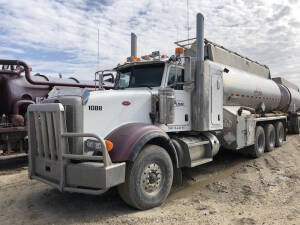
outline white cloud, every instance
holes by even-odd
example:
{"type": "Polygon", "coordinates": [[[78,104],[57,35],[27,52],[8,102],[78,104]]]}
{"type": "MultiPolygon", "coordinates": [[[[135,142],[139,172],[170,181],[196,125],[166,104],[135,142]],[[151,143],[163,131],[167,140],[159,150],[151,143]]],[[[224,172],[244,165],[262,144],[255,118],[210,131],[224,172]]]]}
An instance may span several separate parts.
{"type": "MultiPolygon", "coordinates": [[[[158,49],[164,53],[173,54],[174,46],[173,42],[187,37],[186,26],[186,1],[174,0],[166,0],[162,1],[154,0],[143,0],[89,1],[85,0],[67,1],[61,1],[27,0],[25,4],[17,0],[0,0],[0,54],[13,56],[18,51],[24,51],[24,59],[32,65],[34,70],[53,73],[79,74],[80,77],[91,77],[96,68],[97,50],[97,29],[100,28],[100,45],[101,67],[112,67],[125,60],[130,53],[130,32],[135,32],[138,36],[138,53],[142,55],[158,49]],[[4,51],[13,48],[17,46],[16,51],[4,51]]],[[[190,0],[190,37],[195,35],[195,17],[197,12],[202,12],[205,16],[205,36],[211,40],[249,57],[266,64],[270,67],[274,75],[282,75],[300,85],[300,3],[296,0],[276,0],[272,1],[254,0],[220,0],[208,1],[190,0]]]]}
{"type": "Polygon", "coordinates": [[[0,52],[4,53],[2,52],[9,53],[14,53],[21,54],[25,52],[21,49],[8,47],[0,46],[0,52]]]}

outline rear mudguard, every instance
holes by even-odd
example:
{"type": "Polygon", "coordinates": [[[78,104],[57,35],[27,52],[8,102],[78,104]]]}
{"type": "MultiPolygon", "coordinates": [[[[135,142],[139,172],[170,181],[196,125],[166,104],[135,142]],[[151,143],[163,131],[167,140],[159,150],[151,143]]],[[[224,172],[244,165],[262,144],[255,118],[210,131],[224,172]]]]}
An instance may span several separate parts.
{"type": "Polygon", "coordinates": [[[129,123],[131,124],[126,124],[112,131],[105,139],[112,141],[114,146],[112,151],[109,153],[111,158],[112,162],[117,162],[134,161],[139,153],[143,148],[147,144],[155,144],[160,146],[167,150],[173,162],[175,167],[178,168],[178,159],[176,150],[169,136],[161,129],[156,126],[148,124],[140,123],[129,123]]]}

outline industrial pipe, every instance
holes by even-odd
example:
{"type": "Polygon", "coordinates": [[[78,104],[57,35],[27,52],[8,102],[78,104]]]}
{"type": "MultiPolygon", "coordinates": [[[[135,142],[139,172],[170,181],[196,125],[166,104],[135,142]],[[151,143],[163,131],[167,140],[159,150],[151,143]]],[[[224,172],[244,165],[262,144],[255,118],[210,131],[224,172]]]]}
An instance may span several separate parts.
{"type": "Polygon", "coordinates": [[[22,99],[24,100],[20,100],[15,103],[13,109],[13,114],[18,115],[19,115],[20,108],[21,106],[27,104],[25,105],[34,104],[36,103],[32,100],[28,100],[22,99]]]}
{"type": "MultiPolygon", "coordinates": [[[[30,75],[30,71],[29,67],[25,62],[17,60],[8,60],[0,59],[0,64],[7,65],[11,65],[22,66],[24,69],[25,73],[25,77],[28,82],[33,85],[45,85],[53,87],[54,86],[76,87],[83,88],[93,88],[97,87],[95,85],[85,84],[78,84],[59,82],[55,82],[45,81],[47,82],[39,81],[33,81],[30,75]]],[[[6,74],[15,75],[19,75],[19,73],[15,71],[5,70],[0,70],[0,74],[6,74]]]]}

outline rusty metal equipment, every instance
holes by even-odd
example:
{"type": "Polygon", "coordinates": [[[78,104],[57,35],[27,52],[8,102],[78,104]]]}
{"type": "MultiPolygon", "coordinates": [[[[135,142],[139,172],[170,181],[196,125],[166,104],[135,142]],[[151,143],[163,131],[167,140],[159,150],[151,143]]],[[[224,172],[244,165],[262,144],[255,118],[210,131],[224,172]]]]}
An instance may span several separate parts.
{"type": "MultiPolygon", "coordinates": [[[[14,153],[27,152],[27,142],[25,139],[27,135],[26,122],[27,121],[26,114],[28,106],[44,99],[53,88],[66,87],[73,88],[71,87],[94,89],[99,85],[94,81],[80,81],[74,77],[70,77],[66,79],[60,78],[54,78],[38,73],[31,76],[31,69],[25,62],[17,60],[12,60],[0,59],[0,156],[14,153]]],[[[108,89],[113,87],[113,83],[108,81],[104,81],[103,88],[108,89]]]]}

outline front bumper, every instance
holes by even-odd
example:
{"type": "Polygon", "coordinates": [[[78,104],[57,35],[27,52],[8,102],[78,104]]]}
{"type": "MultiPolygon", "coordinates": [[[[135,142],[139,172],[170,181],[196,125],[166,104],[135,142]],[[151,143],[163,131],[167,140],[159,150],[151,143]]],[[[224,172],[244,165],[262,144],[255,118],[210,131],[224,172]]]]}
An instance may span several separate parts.
{"type": "Polygon", "coordinates": [[[32,105],[28,108],[29,128],[29,178],[36,179],[48,184],[62,191],[74,192],[92,194],[101,194],[111,187],[121,184],[125,181],[125,163],[112,163],[103,139],[94,134],[82,133],[67,133],[65,128],[64,107],[59,103],[50,103],[46,104],[38,104],[32,105]],[[102,156],[92,156],[71,154],[68,144],[67,138],[85,138],[92,137],[101,143],[102,147],[102,156]]]}
{"type": "Polygon", "coordinates": [[[54,161],[36,157],[34,160],[33,165],[35,169],[34,173],[30,173],[30,178],[39,180],[52,186],[62,191],[74,192],[92,194],[100,194],[106,191],[111,187],[121,184],[125,181],[125,163],[119,163],[104,167],[103,163],[93,162],[67,163],[65,164],[64,169],[65,177],[64,175],[64,180],[61,184],[61,162],[54,161]]]}

